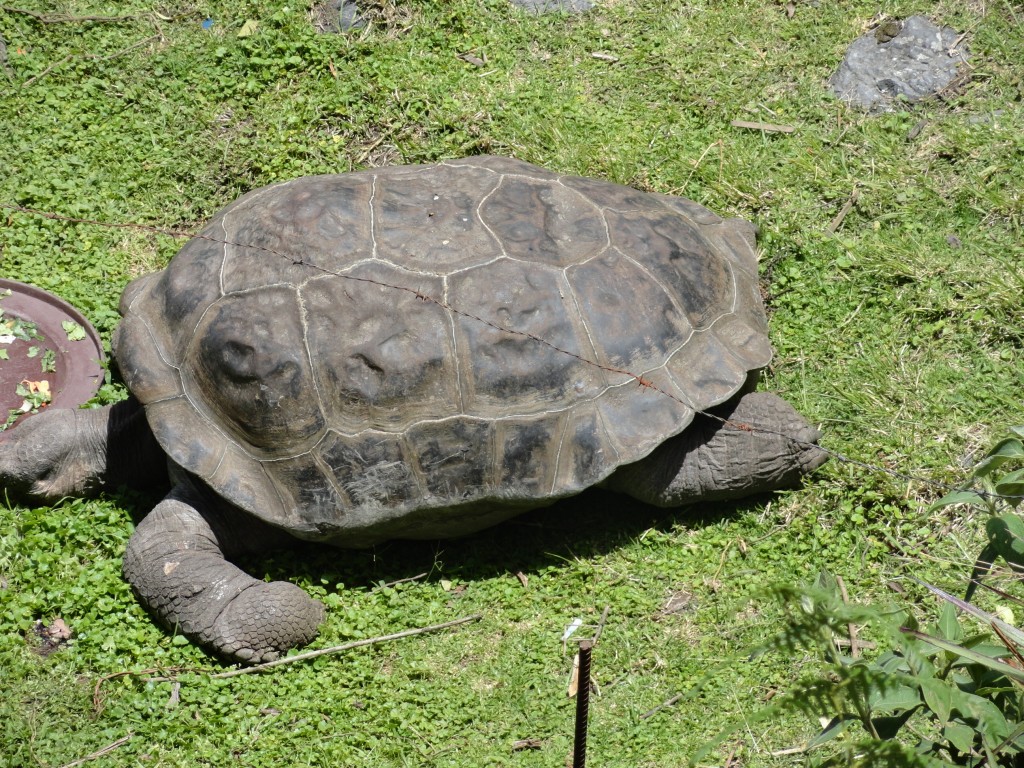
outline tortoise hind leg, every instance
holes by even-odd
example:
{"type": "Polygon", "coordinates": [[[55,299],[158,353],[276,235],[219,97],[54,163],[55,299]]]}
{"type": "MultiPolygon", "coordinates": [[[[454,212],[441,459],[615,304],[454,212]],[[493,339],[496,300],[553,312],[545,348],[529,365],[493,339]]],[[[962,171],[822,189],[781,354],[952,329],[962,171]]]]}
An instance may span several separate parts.
{"type": "Polygon", "coordinates": [[[324,614],[324,606],[295,585],[284,582],[264,582],[251,577],[225,559],[224,543],[230,543],[234,552],[267,548],[275,537],[273,530],[248,517],[234,525],[233,515],[241,515],[206,497],[185,481],[181,483],[141,521],[131,538],[124,558],[123,573],[140,600],[165,627],[182,633],[191,640],[231,660],[252,664],[272,660],[285,650],[312,641],[324,614]]]}
{"type": "Polygon", "coordinates": [[[797,485],[802,477],[825,462],[828,455],[816,444],[821,434],[785,401],[772,393],[752,392],[713,410],[718,419],[699,415],[683,433],[667,441],[645,459],[620,468],[604,483],[605,487],[628,494],[646,503],[663,507],[681,506],[699,501],[733,499],[797,485]],[[725,424],[720,419],[727,419],[738,427],[725,424]]]}

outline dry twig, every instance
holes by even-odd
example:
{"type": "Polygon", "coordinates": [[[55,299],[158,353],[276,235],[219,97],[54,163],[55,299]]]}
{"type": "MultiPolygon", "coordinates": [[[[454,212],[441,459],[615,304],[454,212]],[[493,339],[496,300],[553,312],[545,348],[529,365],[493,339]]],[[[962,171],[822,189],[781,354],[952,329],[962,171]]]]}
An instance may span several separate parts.
{"type": "Polygon", "coordinates": [[[638,718],[642,720],[647,719],[663,709],[671,706],[677,703],[681,699],[683,695],[681,692],[671,697],[661,704],[643,713],[638,718]]]}
{"type": "Polygon", "coordinates": [[[378,644],[416,635],[433,632],[482,619],[482,614],[476,614],[440,624],[403,631],[388,635],[365,639],[295,655],[258,665],[210,675],[210,679],[224,679],[263,671],[272,668],[331,654],[337,653],[372,644],[378,644]]]}
{"type": "MultiPolygon", "coordinates": [[[[861,654],[861,649],[862,645],[858,639],[856,625],[852,622],[848,623],[849,642],[850,654],[852,658],[859,658],[861,654]]],[[[836,580],[844,605],[849,603],[848,594],[843,579],[837,575],[836,580]]]]}
{"type": "Polygon", "coordinates": [[[795,130],[795,126],[771,124],[769,123],[734,120],[729,124],[733,127],[754,130],[760,130],[766,132],[793,133],[795,130]]]}
{"type": "Polygon", "coordinates": [[[396,580],[381,585],[377,588],[387,588],[395,586],[399,584],[417,581],[427,576],[429,572],[424,572],[417,575],[396,580]]]}
{"type": "Polygon", "coordinates": [[[178,674],[185,673],[206,674],[211,679],[224,679],[262,671],[267,669],[373,644],[378,644],[416,635],[433,632],[482,619],[481,613],[442,623],[408,630],[393,634],[360,640],[304,653],[249,667],[218,673],[211,673],[207,670],[183,667],[162,668],[158,667],[139,670],[131,670],[114,673],[100,677],[94,686],[93,701],[94,712],[98,714],[102,709],[101,687],[107,681],[126,676],[139,677],[148,682],[176,682],[178,674]],[[158,672],[156,676],[144,677],[158,672]]]}
{"type": "MultiPolygon", "coordinates": [[[[30,16],[43,23],[73,23],[96,22],[113,22],[139,18],[142,17],[137,14],[116,16],[73,16],[65,14],[47,14],[31,10],[4,6],[0,6],[0,10],[9,13],[17,13],[30,16]]],[[[148,16],[148,14],[141,15],[148,16]]]]}
{"type": "Polygon", "coordinates": [[[859,196],[859,190],[854,188],[849,198],[838,213],[826,228],[827,234],[834,234],[839,228],[845,218],[852,209],[856,202],[859,196]]]}
{"type": "Polygon", "coordinates": [[[595,632],[592,639],[592,643],[595,647],[602,633],[610,611],[610,605],[606,605],[603,611],[595,632]]]}
{"type": "Polygon", "coordinates": [[[118,748],[128,742],[132,737],[132,732],[129,732],[127,735],[96,751],[86,756],[66,764],[61,768],[73,768],[91,760],[96,759],[118,748]]]}
{"type": "MultiPolygon", "coordinates": [[[[83,54],[78,58],[87,59],[97,59],[103,61],[107,61],[116,58],[144,45],[161,39],[162,35],[156,34],[139,41],[129,46],[114,53],[106,55],[90,54],[83,54]]],[[[21,87],[27,87],[38,81],[60,66],[75,58],[76,54],[68,54],[67,56],[49,66],[40,73],[30,78],[23,83],[21,87]]]]}

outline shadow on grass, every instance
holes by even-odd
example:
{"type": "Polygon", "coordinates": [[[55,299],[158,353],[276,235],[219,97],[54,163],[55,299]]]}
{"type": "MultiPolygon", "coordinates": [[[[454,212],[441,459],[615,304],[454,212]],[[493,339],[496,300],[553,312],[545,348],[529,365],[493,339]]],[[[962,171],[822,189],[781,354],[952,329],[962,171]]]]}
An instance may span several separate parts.
{"type": "Polygon", "coordinates": [[[569,559],[597,557],[625,545],[648,529],[667,532],[680,523],[696,528],[713,524],[759,501],[757,496],[734,502],[719,502],[674,509],[661,509],[645,505],[625,495],[598,489],[592,489],[547,507],[528,512],[476,534],[452,539],[388,542],[366,550],[349,550],[299,541],[294,549],[262,556],[249,556],[237,560],[238,565],[257,576],[265,574],[274,580],[342,583],[347,588],[367,588],[427,573],[426,582],[455,577],[468,582],[522,571],[526,576],[569,559]]]}

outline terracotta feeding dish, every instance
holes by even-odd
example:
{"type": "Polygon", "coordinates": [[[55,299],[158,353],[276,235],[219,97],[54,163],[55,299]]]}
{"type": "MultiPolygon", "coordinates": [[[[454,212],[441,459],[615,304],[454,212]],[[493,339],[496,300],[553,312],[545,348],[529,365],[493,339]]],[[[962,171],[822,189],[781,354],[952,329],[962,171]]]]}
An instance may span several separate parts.
{"type": "Polygon", "coordinates": [[[0,429],[10,429],[32,413],[47,407],[74,408],[89,400],[96,392],[103,380],[103,352],[98,333],[80,312],[59,298],[36,287],[12,280],[0,279],[0,429]]]}

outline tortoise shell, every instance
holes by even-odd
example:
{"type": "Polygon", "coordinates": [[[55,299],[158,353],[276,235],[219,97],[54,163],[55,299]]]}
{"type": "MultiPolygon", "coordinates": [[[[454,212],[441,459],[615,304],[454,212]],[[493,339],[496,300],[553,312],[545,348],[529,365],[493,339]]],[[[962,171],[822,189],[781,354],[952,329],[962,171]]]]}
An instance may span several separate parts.
{"type": "Polygon", "coordinates": [[[384,538],[478,529],[523,508],[540,506],[600,482],[619,466],[637,461],[687,426],[697,411],[728,400],[771,358],[750,223],[722,219],[694,202],[585,178],[561,175],[508,158],[476,157],[434,165],[394,167],[347,174],[306,177],[254,190],[225,208],[159,272],[136,280],[126,289],[113,350],[130,391],[144,404],[153,432],[171,459],[233,504],[301,537],[358,546],[384,538]]]}

